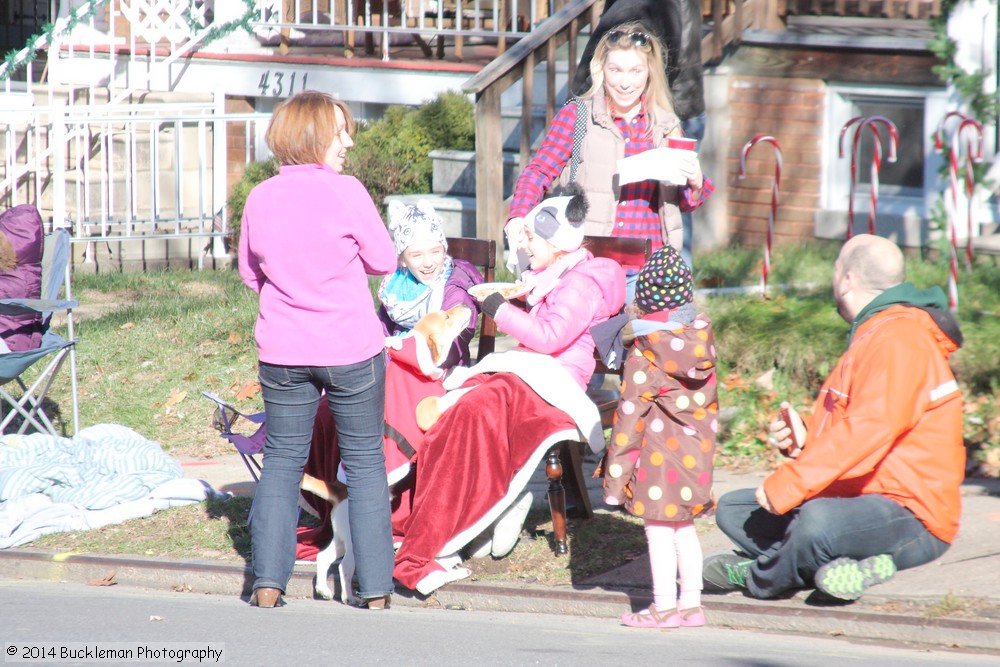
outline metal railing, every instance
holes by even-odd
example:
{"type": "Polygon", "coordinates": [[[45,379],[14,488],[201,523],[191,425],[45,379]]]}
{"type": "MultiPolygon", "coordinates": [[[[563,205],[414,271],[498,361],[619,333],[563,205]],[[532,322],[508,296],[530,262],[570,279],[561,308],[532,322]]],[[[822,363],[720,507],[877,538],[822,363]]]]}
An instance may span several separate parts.
{"type": "Polygon", "coordinates": [[[354,55],[357,37],[361,37],[369,54],[374,50],[374,38],[379,37],[381,58],[389,61],[392,39],[404,36],[419,45],[427,56],[433,55],[430,43],[436,40],[437,57],[444,57],[445,39],[450,39],[455,56],[461,60],[464,41],[473,38],[496,41],[499,52],[505,51],[507,40],[522,38],[548,16],[549,4],[560,7],[566,0],[541,3],[533,1],[526,3],[515,0],[260,0],[257,4],[261,18],[254,31],[261,38],[282,48],[301,45],[343,46],[346,55],[354,55]],[[518,13],[519,6],[526,9],[526,13],[518,13]]]}
{"type": "Polygon", "coordinates": [[[192,102],[125,105],[84,105],[21,109],[22,124],[2,127],[4,158],[0,176],[12,171],[27,175],[16,188],[9,189],[0,203],[4,208],[28,201],[35,204],[54,227],[70,227],[74,243],[89,244],[83,260],[92,259],[93,243],[142,240],[204,238],[221,244],[213,254],[222,254],[221,242],[230,233],[226,205],[229,187],[227,173],[230,162],[241,159],[246,165],[257,157],[270,116],[266,114],[225,114],[219,103],[192,102]],[[28,164],[29,156],[47,155],[40,163],[28,164]]]}

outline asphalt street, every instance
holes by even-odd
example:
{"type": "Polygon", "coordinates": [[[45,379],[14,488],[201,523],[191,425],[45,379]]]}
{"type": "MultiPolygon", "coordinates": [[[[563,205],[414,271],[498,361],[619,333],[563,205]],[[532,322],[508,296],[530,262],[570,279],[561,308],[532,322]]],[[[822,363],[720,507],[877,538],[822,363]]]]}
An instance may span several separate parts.
{"type": "Polygon", "coordinates": [[[0,617],[5,663],[40,664],[225,664],[254,665],[375,664],[452,666],[481,665],[588,665],[688,663],[711,666],[824,667],[877,664],[883,667],[959,666],[974,667],[997,664],[997,656],[852,642],[843,639],[760,633],[712,627],[646,631],[620,626],[615,619],[547,614],[482,612],[397,606],[383,612],[362,611],[337,604],[298,604],[276,609],[254,609],[237,597],[144,590],[120,586],[97,587],[76,583],[32,581],[1,581],[0,617]],[[81,660],[23,659],[28,654],[57,655],[73,650],[81,660]],[[180,661],[181,651],[210,650],[222,656],[199,660],[189,653],[180,661]],[[102,661],[94,659],[99,649],[133,652],[102,661]],[[140,652],[160,659],[139,659],[140,652]]]}

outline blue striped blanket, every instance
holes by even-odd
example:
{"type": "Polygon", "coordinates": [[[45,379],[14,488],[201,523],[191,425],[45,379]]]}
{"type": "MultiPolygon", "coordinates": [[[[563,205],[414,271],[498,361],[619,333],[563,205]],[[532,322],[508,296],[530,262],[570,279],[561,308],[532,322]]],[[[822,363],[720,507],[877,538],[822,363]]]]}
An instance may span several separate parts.
{"type": "Polygon", "coordinates": [[[171,457],[164,453],[158,443],[149,440],[127,427],[113,424],[101,424],[83,429],[71,439],[39,434],[7,435],[0,438],[0,512],[8,501],[32,494],[46,494],[56,503],[69,503],[83,509],[98,510],[146,497],[152,489],[182,476],[181,466],[171,457]]]}

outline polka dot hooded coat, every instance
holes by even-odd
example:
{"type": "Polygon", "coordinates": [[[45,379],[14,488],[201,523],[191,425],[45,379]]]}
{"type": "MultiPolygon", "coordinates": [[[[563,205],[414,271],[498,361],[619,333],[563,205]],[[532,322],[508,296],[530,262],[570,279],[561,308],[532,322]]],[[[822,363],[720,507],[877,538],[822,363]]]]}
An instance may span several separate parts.
{"type": "Polygon", "coordinates": [[[711,506],[712,473],[718,418],[715,344],[711,323],[706,315],[699,314],[692,324],[675,331],[654,331],[637,337],[625,361],[621,397],[617,409],[604,472],[605,496],[617,498],[634,516],[663,521],[682,521],[692,519],[711,506]]]}

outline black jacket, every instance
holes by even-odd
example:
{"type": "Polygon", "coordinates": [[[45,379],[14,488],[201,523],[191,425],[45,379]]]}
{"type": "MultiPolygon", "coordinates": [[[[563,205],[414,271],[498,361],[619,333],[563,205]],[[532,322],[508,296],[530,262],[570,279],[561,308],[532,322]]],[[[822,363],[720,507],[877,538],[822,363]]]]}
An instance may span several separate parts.
{"type": "Polygon", "coordinates": [[[571,89],[573,95],[581,95],[590,88],[591,82],[589,67],[595,49],[601,37],[616,26],[633,21],[639,21],[661,40],[667,51],[667,78],[674,101],[674,111],[682,121],[705,112],[701,50],[702,32],[701,2],[693,0],[608,0],[601,17],[583,53],[571,89]]]}

